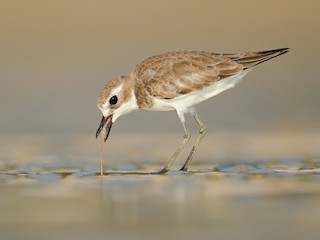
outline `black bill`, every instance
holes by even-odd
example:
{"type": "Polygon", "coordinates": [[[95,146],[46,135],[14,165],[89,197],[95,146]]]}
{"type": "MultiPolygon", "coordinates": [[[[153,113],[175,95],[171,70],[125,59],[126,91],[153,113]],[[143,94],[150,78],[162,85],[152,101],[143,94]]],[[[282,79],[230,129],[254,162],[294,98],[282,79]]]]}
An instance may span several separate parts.
{"type": "Polygon", "coordinates": [[[105,126],[105,131],[103,131],[104,135],[104,141],[106,141],[109,135],[112,125],[112,115],[111,115],[107,117],[105,117],[103,116],[99,126],[96,133],[96,138],[98,138],[98,137],[102,131],[105,126]]]}

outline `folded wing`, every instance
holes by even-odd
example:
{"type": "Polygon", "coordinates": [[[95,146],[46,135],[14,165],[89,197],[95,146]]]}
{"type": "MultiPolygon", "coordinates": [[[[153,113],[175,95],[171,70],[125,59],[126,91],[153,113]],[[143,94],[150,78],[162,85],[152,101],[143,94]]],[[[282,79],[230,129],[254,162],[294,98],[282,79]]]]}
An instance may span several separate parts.
{"type": "Polygon", "coordinates": [[[226,78],[239,75],[243,71],[288,51],[288,49],[279,49],[275,50],[258,52],[252,52],[236,54],[223,54],[192,51],[186,51],[174,52],[157,55],[147,59],[138,65],[136,67],[133,73],[135,77],[140,79],[143,83],[146,89],[151,96],[164,99],[170,99],[202,89],[226,78]]]}

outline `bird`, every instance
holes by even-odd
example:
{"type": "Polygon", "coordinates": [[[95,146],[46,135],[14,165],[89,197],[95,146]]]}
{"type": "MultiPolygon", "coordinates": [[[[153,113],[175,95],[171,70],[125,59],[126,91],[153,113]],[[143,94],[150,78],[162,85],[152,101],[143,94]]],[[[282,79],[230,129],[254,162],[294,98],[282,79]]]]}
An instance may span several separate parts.
{"type": "MultiPolygon", "coordinates": [[[[258,65],[288,52],[290,48],[281,48],[272,50],[237,53],[217,53],[187,50],[163,53],[147,58],[137,65],[130,74],[114,78],[103,86],[97,100],[97,104],[103,115],[96,133],[96,139],[101,133],[104,142],[108,139],[111,128],[114,122],[121,116],[136,110],[161,111],[176,111],[182,125],[184,131],[182,140],[166,164],[157,174],[164,174],[168,172],[175,161],[190,139],[191,136],[185,120],[185,114],[191,114],[199,128],[198,136],[184,164],[180,169],[182,171],[187,171],[190,163],[194,156],[206,132],[206,127],[197,113],[195,106],[200,103],[224,91],[233,87],[242,80],[242,78],[258,65]]],[[[101,175],[103,171],[101,162],[101,175]]]]}

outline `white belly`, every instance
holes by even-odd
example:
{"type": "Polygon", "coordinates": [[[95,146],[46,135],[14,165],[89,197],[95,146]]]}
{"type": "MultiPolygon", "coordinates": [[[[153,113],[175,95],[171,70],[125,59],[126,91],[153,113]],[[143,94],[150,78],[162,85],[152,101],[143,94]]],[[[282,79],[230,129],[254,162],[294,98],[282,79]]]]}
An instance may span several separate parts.
{"type": "Polygon", "coordinates": [[[226,90],[235,86],[250,70],[248,69],[237,76],[233,76],[222,80],[217,82],[212,85],[202,89],[202,90],[197,91],[186,94],[173,99],[154,99],[154,106],[149,110],[159,111],[178,110],[183,111],[187,111],[188,108],[216,95],[226,90]]]}

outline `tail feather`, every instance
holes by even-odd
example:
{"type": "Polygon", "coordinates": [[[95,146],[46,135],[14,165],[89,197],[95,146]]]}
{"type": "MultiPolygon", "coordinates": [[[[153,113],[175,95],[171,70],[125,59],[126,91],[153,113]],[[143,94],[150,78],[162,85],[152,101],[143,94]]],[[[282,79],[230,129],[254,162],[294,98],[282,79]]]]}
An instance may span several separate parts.
{"type": "Polygon", "coordinates": [[[286,53],[289,52],[289,48],[283,48],[279,49],[271,50],[266,51],[252,52],[245,53],[239,56],[230,57],[231,60],[238,63],[243,65],[245,70],[246,69],[251,68],[257,65],[276,57],[286,53]]]}

